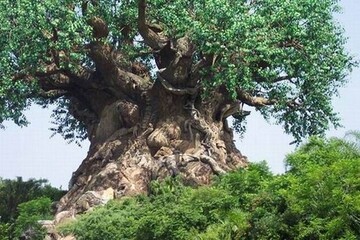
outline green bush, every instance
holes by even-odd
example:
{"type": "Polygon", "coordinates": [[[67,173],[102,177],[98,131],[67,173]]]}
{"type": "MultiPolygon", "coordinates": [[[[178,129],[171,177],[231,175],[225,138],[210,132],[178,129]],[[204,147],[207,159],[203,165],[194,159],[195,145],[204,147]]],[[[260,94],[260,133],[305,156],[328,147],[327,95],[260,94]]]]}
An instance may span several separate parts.
{"type": "Polygon", "coordinates": [[[38,222],[40,220],[52,219],[51,210],[51,198],[44,197],[22,203],[18,206],[19,214],[15,222],[15,238],[19,237],[27,230],[31,230],[32,234],[32,239],[43,239],[45,235],[45,231],[38,222]]]}
{"type": "Polygon", "coordinates": [[[151,185],[151,194],[112,202],[80,217],[78,221],[62,227],[62,231],[75,234],[78,240],[85,239],[89,240],[96,239],[172,239],[176,240],[189,239],[197,240],[220,239],[247,239],[251,240],[286,239],[360,239],[360,152],[358,146],[339,139],[333,139],[327,140],[314,138],[287,157],[287,163],[290,170],[286,174],[274,176],[269,170],[265,163],[250,164],[248,168],[239,170],[219,177],[212,186],[193,188],[183,186],[179,180],[170,178],[162,182],[155,181],[151,185]]]}
{"type": "Polygon", "coordinates": [[[283,177],[288,183],[288,188],[281,190],[281,194],[285,200],[288,206],[284,214],[292,222],[288,224],[295,239],[358,239],[360,236],[360,161],[359,151],[349,144],[338,139],[323,140],[321,139],[311,139],[310,142],[298,151],[288,157],[288,161],[296,167],[283,177]]]}

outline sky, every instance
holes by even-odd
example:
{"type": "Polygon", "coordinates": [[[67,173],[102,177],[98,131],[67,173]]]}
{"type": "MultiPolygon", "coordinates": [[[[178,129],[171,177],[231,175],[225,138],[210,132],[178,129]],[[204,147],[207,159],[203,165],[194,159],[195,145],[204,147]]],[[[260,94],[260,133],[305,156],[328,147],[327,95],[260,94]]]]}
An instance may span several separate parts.
{"type": "MultiPolygon", "coordinates": [[[[0,177],[13,179],[17,176],[21,176],[25,179],[34,178],[38,179],[43,178],[48,179],[52,186],[67,189],[72,172],[75,171],[87,154],[89,143],[84,141],[81,148],[74,144],[69,144],[60,136],[50,137],[52,133],[49,129],[51,125],[50,110],[43,109],[37,106],[33,106],[25,113],[31,124],[27,127],[21,128],[10,122],[5,122],[6,130],[0,130],[0,177]]],[[[242,139],[235,134],[236,145],[243,154],[247,156],[250,161],[259,161],[266,160],[274,173],[284,173],[284,160],[286,155],[294,151],[295,146],[288,144],[294,140],[291,136],[285,134],[281,126],[270,125],[259,115],[254,110],[247,120],[247,131],[242,139]]],[[[349,82],[346,87],[340,89],[340,97],[333,99],[333,107],[342,119],[343,128],[335,130],[331,129],[327,132],[327,136],[343,137],[347,130],[360,130],[360,102],[358,94],[360,94],[360,68],[356,68],[348,77],[349,82]]],[[[359,15],[360,7],[358,0],[343,0],[339,3],[342,7],[342,14],[335,16],[345,30],[345,35],[349,38],[346,45],[347,49],[356,59],[360,60],[360,19],[359,15]]]]}

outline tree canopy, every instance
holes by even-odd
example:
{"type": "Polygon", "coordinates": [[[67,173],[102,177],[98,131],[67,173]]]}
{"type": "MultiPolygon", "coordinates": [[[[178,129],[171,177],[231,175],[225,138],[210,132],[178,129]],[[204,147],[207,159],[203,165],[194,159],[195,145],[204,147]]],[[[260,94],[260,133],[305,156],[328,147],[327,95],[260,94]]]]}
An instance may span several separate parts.
{"type": "MultiPolygon", "coordinates": [[[[226,95],[260,111],[265,118],[273,117],[284,126],[286,132],[292,134],[298,140],[309,135],[320,134],[332,124],[338,127],[339,119],[332,109],[331,99],[345,82],[345,78],[355,63],[344,47],[345,40],[343,30],[333,18],[333,14],[339,11],[338,0],[210,0],[176,0],[172,1],[156,0],[87,0],[79,1],[67,0],[51,1],[51,0],[0,1],[0,50],[0,123],[9,119],[20,125],[28,124],[22,111],[34,102],[46,106],[50,103],[55,103],[59,106],[54,112],[55,121],[59,126],[55,131],[63,134],[66,138],[86,138],[86,132],[81,118],[75,118],[69,100],[76,98],[86,106],[83,92],[93,89],[110,92],[115,88],[121,89],[122,95],[140,96],[142,90],[157,80],[156,70],[166,77],[166,71],[171,71],[171,64],[184,68],[172,69],[172,73],[183,70],[188,80],[182,87],[197,87],[204,98],[215,90],[225,86],[226,95]],[[131,63],[138,61],[146,67],[147,77],[131,73],[131,63]],[[163,54],[181,54],[182,65],[175,62],[177,58],[170,64],[160,60],[163,54]],[[171,51],[175,46],[178,52],[171,51]],[[100,74],[103,78],[98,80],[100,74]]],[[[242,129],[241,117],[236,127],[242,129]]],[[[93,97],[99,96],[98,92],[92,91],[93,97]]]]}

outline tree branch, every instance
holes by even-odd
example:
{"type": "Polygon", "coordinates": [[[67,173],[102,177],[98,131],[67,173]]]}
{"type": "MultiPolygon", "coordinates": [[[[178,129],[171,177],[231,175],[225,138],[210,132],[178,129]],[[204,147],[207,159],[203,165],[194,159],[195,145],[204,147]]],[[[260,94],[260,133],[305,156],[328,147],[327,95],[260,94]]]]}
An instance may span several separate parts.
{"type": "Polygon", "coordinates": [[[150,47],[155,50],[160,50],[167,44],[168,40],[167,38],[159,35],[149,27],[149,26],[146,22],[146,0],[139,0],[138,5],[138,27],[140,35],[143,37],[145,44],[146,44],[150,47]]]}
{"type": "Polygon", "coordinates": [[[66,90],[50,90],[48,91],[40,90],[39,94],[40,96],[41,97],[49,99],[49,98],[52,99],[56,99],[65,95],[68,93],[66,90]]]}
{"type": "Polygon", "coordinates": [[[161,72],[160,70],[157,74],[158,79],[164,88],[168,91],[176,95],[183,95],[187,94],[190,95],[194,95],[198,92],[198,88],[181,88],[183,89],[176,88],[174,87],[161,76],[161,72]]]}
{"type": "Polygon", "coordinates": [[[204,68],[209,67],[212,65],[212,61],[214,58],[214,56],[212,55],[204,55],[206,56],[202,56],[202,58],[196,63],[192,66],[190,74],[190,81],[189,85],[191,86],[195,86],[198,82],[200,77],[200,70],[202,70],[204,68]]]}
{"type": "Polygon", "coordinates": [[[46,83],[45,82],[48,84],[51,82],[51,85],[60,87],[67,86],[69,85],[70,81],[69,77],[64,74],[63,70],[59,69],[56,65],[55,63],[50,63],[45,66],[43,71],[36,71],[34,72],[29,69],[25,69],[20,73],[15,74],[12,79],[14,81],[20,81],[22,80],[30,82],[35,81],[39,78],[40,84],[46,83]],[[50,82],[50,80],[48,79],[53,78],[50,82]]]}
{"type": "Polygon", "coordinates": [[[238,89],[237,92],[237,98],[242,102],[250,106],[257,107],[262,107],[270,105],[273,105],[278,102],[274,99],[268,99],[268,98],[252,96],[251,94],[241,89],[238,89]]]}
{"type": "Polygon", "coordinates": [[[114,87],[120,90],[124,93],[130,96],[132,93],[137,94],[141,94],[141,92],[147,89],[151,85],[150,81],[128,71],[125,69],[127,68],[131,69],[131,66],[126,66],[126,64],[121,65],[116,59],[121,57],[120,53],[112,50],[110,46],[99,42],[95,42],[90,45],[90,56],[93,60],[95,62],[96,68],[101,74],[103,78],[105,84],[109,87],[114,87]]]}
{"type": "Polygon", "coordinates": [[[96,17],[92,17],[88,22],[89,24],[93,29],[93,37],[97,39],[104,38],[108,37],[109,31],[107,24],[102,18],[98,17],[94,16],[96,17]]]}
{"type": "Polygon", "coordinates": [[[76,72],[65,69],[58,68],[57,63],[50,63],[43,67],[44,70],[32,72],[31,70],[24,70],[23,73],[16,74],[12,79],[14,81],[39,82],[38,83],[41,89],[38,93],[40,97],[49,98],[55,98],[58,96],[63,96],[65,92],[69,93],[75,85],[82,88],[89,88],[91,83],[88,81],[91,77],[93,73],[80,66],[76,72]]]}

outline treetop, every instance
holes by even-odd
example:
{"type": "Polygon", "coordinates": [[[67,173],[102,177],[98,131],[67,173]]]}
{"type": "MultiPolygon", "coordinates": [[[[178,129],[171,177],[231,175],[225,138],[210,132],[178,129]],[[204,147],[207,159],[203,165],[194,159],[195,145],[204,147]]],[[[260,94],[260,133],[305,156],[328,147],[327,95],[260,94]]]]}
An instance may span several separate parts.
{"type": "Polygon", "coordinates": [[[0,33],[0,122],[12,120],[19,125],[26,125],[26,119],[22,113],[31,103],[47,104],[56,102],[66,112],[71,98],[81,99],[80,93],[91,88],[118,88],[137,97],[156,80],[155,72],[159,71],[162,77],[174,75],[166,78],[173,86],[196,88],[206,97],[223,86],[229,98],[260,111],[265,118],[274,117],[278,123],[283,124],[286,133],[291,133],[298,140],[309,135],[321,134],[332,124],[339,127],[339,119],[332,109],[331,99],[346,82],[346,76],[356,64],[344,47],[346,40],[342,29],[332,16],[339,11],[338,0],[180,0],[169,1],[159,0],[131,0],[45,1],[23,0],[23,1],[0,1],[0,19],[2,23],[0,33]],[[186,80],[179,84],[174,79],[182,77],[175,75],[175,56],[170,63],[158,57],[168,48],[167,54],[181,54],[181,59],[191,59],[185,64],[186,80]],[[147,77],[132,73],[133,62],[139,62],[147,69],[147,77]],[[101,80],[93,80],[100,74],[101,80]],[[105,74],[116,76],[112,79],[105,74]]]}

